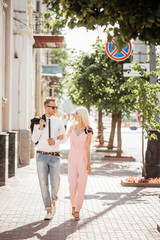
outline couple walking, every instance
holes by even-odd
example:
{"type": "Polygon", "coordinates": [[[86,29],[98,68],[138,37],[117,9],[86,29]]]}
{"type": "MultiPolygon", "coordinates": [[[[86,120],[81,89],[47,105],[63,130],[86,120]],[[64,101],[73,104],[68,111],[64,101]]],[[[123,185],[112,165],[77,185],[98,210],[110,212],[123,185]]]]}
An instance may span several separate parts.
{"type": "Polygon", "coordinates": [[[68,159],[68,179],[69,183],[70,197],[72,208],[72,215],[76,221],[80,220],[79,212],[82,207],[88,175],[91,171],[90,160],[90,149],[92,134],[92,129],[88,127],[89,125],[89,119],[88,112],[86,108],[82,107],[77,108],[75,114],[75,120],[66,135],[65,132],[64,125],[62,120],[54,116],[57,108],[55,99],[51,97],[45,98],[44,104],[46,120],[41,119],[39,124],[35,124],[33,129],[32,140],[36,144],[38,141],[37,148],[37,152],[36,157],[38,177],[41,190],[42,197],[44,204],[46,212],[45,220],[50,220],[54,215],[56,211],[56,203],[60,180],[60,144],[65,143],[70,136],[70,149],[68,159]],[[51,190],[50,194],[49,187],[49,177],[50,178],[51,190]]]}

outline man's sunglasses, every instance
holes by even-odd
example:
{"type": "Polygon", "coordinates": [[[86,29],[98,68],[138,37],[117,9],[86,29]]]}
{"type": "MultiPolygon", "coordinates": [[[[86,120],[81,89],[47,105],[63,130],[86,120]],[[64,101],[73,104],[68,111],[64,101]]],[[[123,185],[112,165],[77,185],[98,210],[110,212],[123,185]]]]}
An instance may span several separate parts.
{"type": "Polygon", "coordinates": [[[57,109],[59,108],[56,106],[48,106],[46,107],[51,107],[54,111],[55,107],[57,109]]]}

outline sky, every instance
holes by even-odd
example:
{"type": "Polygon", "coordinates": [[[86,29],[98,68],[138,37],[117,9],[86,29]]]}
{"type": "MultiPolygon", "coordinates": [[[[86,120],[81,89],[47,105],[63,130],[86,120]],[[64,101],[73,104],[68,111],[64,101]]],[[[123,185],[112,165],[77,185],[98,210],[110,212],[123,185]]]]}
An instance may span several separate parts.
{"type": "Polygon", "coordinates": [[[104,42],[106,41],[107,43],[107,35],[105,32],[104,34],[101,28],[100,28],[97,30],[92,31],[90,30],[85,30],[87,29],[80,27],[82,28],[77,28],[70,30],[72,29],[66,29],[64,35],[67,46],[67,48],[69,48],[79,50],[86,52],[90,52],[92,50],[92,46],[96,41],[98,37],[104,41],[104,42]]]}
{"type": "MultiPolygon", "coordinates": [[[[67,43],[67,48],[72,49],[80,50],[86,52],[92,52],[92,45],[96,42],[98,35],[99,37],[99,38],[107,42],[107,35],[104,33],[103,33],[102,29],[97,30],[93,31],[89,30],[88,31],[84,28],[80,27],[82,28],[68,29],[67,28],[63,34],[65,39],[66,45],[67,43]]],[[[67,112],[73,112],[75,108],[75,106],[65,99],[64,103],[66,103],[67,104],[63,104],[63,110],[67,112]],[[67,109],[69,108],[70,110],[67,109]]]]}

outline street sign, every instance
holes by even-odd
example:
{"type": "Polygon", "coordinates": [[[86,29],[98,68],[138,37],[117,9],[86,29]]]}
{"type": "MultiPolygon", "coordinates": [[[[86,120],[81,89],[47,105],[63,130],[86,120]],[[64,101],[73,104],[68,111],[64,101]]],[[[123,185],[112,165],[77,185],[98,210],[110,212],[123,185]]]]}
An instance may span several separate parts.
{"type": "MultiPolygon", "coordinates": [[[[132,69],[132,64],[130,63],[124,63],[123,66],[123,76],[126,77],[142,76],[139,72],[132,69]]],[[[144,69],[144,73],[149,73],[150,71],[150,65],[151,64],[147,63],[142,64],[144,63],[138,63],[138,64],[142,69],[143,71],[144,69]]]]}
{"type": "Polygon", "coordinates": [[[112,42],[107,42],[106,47],[106,51],[108,56],[112,59],[116,61],[122,61],[126,59],[130,56],[132,49],[132,44],[129,42],[126,47],[127,48],[122,49],[120,54],[119,52],[118,54],[117,49],[118,51],[117,47],[113,47],[115,48],[113,49],[112,50],[113,44],[115,41],[115,37],[113,37],[112,42]]]}

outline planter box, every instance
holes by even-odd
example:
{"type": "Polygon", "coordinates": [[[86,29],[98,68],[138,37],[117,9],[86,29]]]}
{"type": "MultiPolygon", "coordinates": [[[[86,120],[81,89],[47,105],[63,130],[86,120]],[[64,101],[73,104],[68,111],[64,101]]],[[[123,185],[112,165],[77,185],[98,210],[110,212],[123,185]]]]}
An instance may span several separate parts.
{"type": "Polygon", "coordinates": [[[124,157],[105,157],[101,158],[101,160],[114,161],[128,161],[131,162],[129,161],[134,162],[137,161],[132,157],[126,157],[128,158],[124,157]]]}
{"type": "Polygon", "coordinates": [[[136,126],[130,126],[130,130],[137,130],[139,128],[136,126]]]}
{"type": "Polygon", "coordinates": [[[121,180],[121,185],[127,187],[152,187],[159,188],[160,187],[160,183],[140,183],[142,182],[138,183],[132,182],[128,182],[124,180],[121,180]]]}
{"type": "Polygon", "coordinates": [[[103,145],[95,145],[96,148],[107,148],[108,147],[107,143],[105,146],[105,144],[103,145]]]}
{"type": "MultiPolygon", "coordinates": [[[[99,148],[94,151],[99,152],[113,153],[117,153],[117,150],[115,149],[110,150],[103,147],[104,148],[100,147],[102,148],[99,148]]],[[[122,150],[121,153],[123,152],[122,150]]]]}

